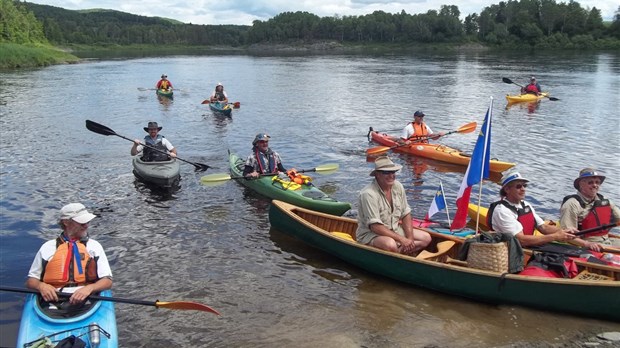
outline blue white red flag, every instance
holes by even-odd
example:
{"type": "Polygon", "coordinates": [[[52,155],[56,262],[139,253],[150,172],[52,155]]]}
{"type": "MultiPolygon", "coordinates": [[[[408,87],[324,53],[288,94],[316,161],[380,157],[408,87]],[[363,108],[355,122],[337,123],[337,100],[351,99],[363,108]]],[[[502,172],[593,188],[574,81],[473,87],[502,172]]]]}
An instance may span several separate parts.
{"type": "Polygon", "coordinates": [[[429,221],[432,216],[438,212],[444,209],[446,209],[446,203],[445,196],[444,196],[442,183],[440,181],[440,185],[437,190],[434,196],[434,198],[428,211],[424,219],[428,221],[429,221]]]}
{"type": "Polygon", "coordinates": [[[493,101],[491,100],[489,108],[486,114],[485,119],[480,132],[469,164],[462,183],[460,187],[456,202],[457,210],[450,228],[452,230],[462,229],[466,226],[469,201],[472,187],[482,181],[482,178],[489,178],[491,132],[492,110],[493,101]]]}

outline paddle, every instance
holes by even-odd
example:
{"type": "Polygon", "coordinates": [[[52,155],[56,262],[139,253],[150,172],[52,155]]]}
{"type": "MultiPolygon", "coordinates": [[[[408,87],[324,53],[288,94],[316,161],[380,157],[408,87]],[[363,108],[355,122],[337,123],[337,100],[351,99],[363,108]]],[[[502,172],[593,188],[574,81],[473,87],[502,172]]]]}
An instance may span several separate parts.
{"type": "MultiPolygon", "coordinates": [[[[512,81],[511,79],[504,77],[503,76],[502,81],[505,83],[510,84],[514,84],[522,88],[524,88],[525,87],[521,85],[512,81]]],[[[561,100],[559,98],[551,97],[550,97],[546,95],[541,95],[546,98],[547,98],[552,101],[557,101],[561,100]]]]}
{"type": "MultiPolygon", "coordinates": [[[[227,181],[233,179],[246,179],[242,176],[234,176],[234,177],[229,174],[223,173],[218,174],[213,174],[204,176],[200,178],[201,183],[217,183],[227,181]]],[[[329,174],[334,172],[339,169],[339,165],[335,163],[331,163],[318,166],[314,168],[301,170],[297,170],[298,173],[315,172],[322,174],[329,174]]],[[[260,174],[260,176],[274,176],[278,173],[268,173],[266,174],[260,174]]]]}
{"type": "Polygon", "coordinates": [[[612,223],[603,225],[588,229],[579,231],[573,234],[576,236],[581,236],[589,233],[596,232],[601,230],[608,229],[613,227],[620,226],[620,222],[615,222],[617,223],[612,223]]]}
{"type": "MultiPolygon", "coordinates": [[[[229,105],[233,105],[233,108],[237,109],[240,108],[240,102],[236,101],[238,102],[230,103],[227,104],[229,105]]],[[[210,100],[206,99],[200,104],[210,104],[210,100]]]]}
{"type": "MultiPolygon", "coordinates": [[[[98,300],[115,302],[150,306],[154,306],[158,308],[162,308],[184,310],[196,310],[210,312],[220,316],[218,311],[206,305],[198,303],[185,301],[165,302],[156,301],[154,302],[150,301],[127,299],[115,297],[110,297],[94,295],[90,295],[89,298],[94,300],[98,300]]],[[[24,293],[28,293],[39,294],[39,291],[33,289],[12,287],[0,286],[0,291],[4,291],[24,293]]],[[[72,293],[57,292],[59,297],[67,298],[71,297],[72,293]]]]}
{"type": "MultiPolygon", "coordinates": [[[[391,147],[385,146],[380,146],[371,148],[366,151],[366,155],[374,155],[383,153],[389,150],[408,145],[412,145],[410,144],[403,143],[403,144],[396,145],[391,147]]],[[[473,132],[477,126],[477,122],[471,122],[464,125],[459,128],[459,129],[445,133],[444,136],[455,133],[460,133],[464,134],[473,132]]],[[[431,139],[432,135],[425,138],[418,140],[422,140],[431,139]]],[[[415,142],[411,143],[415,145],[415,142]]]]}
{"type": "MultiPolygon", "coordinates": [[[[125,137],[116,133],[111,129],[103,125],[90,120],[86,120],[86,128],[89,130],[98,134],[109,136],[110,135],[114,135],[132,142],[134,142],[132,139],[125,137]]],[[[196,171],[205,171],[211,167],[205,164],[194,162],[189,161],[176,157],[177,160],[191,164],[196,167],[196,171]]],[[[162,153],[167,154],[166,152],[145,144],[140,144],[155,151],[162,153]]]]}

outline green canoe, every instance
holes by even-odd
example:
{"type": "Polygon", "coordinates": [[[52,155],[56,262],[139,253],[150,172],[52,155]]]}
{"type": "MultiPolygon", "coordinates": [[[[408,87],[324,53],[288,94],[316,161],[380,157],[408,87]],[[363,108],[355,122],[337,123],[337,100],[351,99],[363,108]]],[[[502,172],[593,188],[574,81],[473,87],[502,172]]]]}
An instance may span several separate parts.
{"type": "Polygon", "coordinates": [[[521,305],[546,310],[558,311],[620,322],[620,303],[617,299],[620,289],[620,268],[596,264],[588,262],[578,263],[580,274],[574,278],[550,278],[513,274],[509,274],[469,267],[467,262],[454,260],[464,242],[463,238],[431,232],[432,241],[428,248],[416,258],[386,251],[358,243],[354,240],[358,222],[353,219],[329,215],[295,206],[275,199],[270,206],[269,217],[271,226],[278,231],[301,240],[311,246],[320,249],[356,266],[373,273],[407,283],[444,293],[490,303],[521,305]]]}
{"type": "MultiPolygon", "coordinates": [[[[299,189],[290,189],[286,188],[289,179],[281,180],[276,176],[263,176],[257,179],[249,180],[243,178],[237,179],[237,182],[260,194],[269,198],[281,200],[310,209],[326,213],[340,216],[351,208],[350,203],[338,201],[330,197],[313,185],[299,185],[293,184],[299,189]]],[[[232,177],[238,177],[242,176],[244,165],[244,160],[240,158],[234,153],[229,153],[229,160],[232,177]]]]}

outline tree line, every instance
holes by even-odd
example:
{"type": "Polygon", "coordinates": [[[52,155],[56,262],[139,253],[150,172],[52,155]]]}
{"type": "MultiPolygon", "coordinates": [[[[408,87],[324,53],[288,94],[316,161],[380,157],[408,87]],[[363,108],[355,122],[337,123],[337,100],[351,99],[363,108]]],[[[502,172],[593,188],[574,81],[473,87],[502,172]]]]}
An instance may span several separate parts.
{"type": "Polygon", "coordinates": [[[359,44],[468,43],[480,43],[491,46],[509,47],[564,48],[620,48],[620,5],[611,24],[605,25],[600,12],[596,7],[587,10],[573,0],[566,3],[553,0],[508,0],[486,7],[479,13],[469,14],[461,21],[459,7],[452,5],[442,5],[438,11],[432,10],[418,14],[408,14],[404,10],[395,14],[378,11],[366,15],[321,17],[307,12],[285,12],[265,21],[255,20],[251,26],[233,25],[203,25],[185,24],[164,18],[140,16],[112,10],[77,11],[13,0],[0,0],[0,42],[48,41],[57,45],[75,44],[94,45],[130,45],[135,44],[209,46],[217,45],[234,46],[245,46],[255,44],[273,44],[297,42],[336,41],[343,43],[359,44]]]}

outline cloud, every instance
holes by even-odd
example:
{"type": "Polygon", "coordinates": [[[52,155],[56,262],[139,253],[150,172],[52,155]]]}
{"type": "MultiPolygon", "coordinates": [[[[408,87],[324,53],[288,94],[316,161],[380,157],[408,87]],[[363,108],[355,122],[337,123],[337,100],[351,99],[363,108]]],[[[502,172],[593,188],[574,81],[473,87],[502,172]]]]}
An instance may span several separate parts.
{"type": "MultiPolygon", "coordinates": [[[[185,1],[143,0],[139,2],[131,2],[116,0],[34,0],[35,3],[45,4],[72,10],[97,8],[110,9],[146,16],[154,16],[174,19],[185,23],[202,24],[224,24],[251,25],[254,20],[266,21],[283,12],[305,11],[322,17],[338,15],[343,16],[357,16],[369,14],[375,11],[383,11],[389,13],[399,13],[403,10],[409,14],[424,13],[430,10],[439,10],[442,5],[457,5],[463,18],[472,13],[480,13],[485,7],[501,2],[497,0],[403,0],[399,1],[383,0],[224,0],[189,0],[185,1]]],[[[616,0],[582,0],[578,3],[587,10],[595,7],[601,11],[604,20],[612,20],[618,5],[616,0]]]]}

